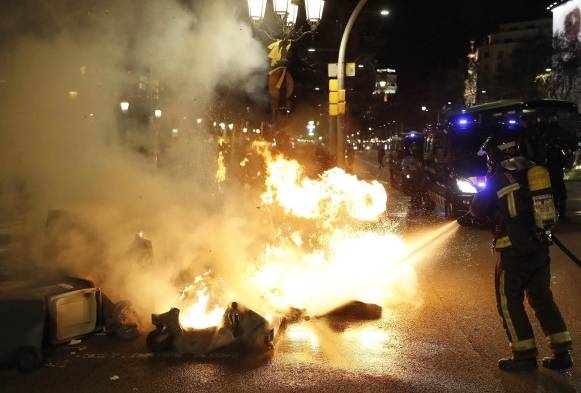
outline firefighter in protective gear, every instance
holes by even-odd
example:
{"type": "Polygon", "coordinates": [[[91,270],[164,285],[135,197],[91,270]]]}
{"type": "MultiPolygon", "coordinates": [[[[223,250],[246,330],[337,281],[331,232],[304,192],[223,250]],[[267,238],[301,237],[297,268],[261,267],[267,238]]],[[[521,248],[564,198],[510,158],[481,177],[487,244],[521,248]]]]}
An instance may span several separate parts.
{"type": "Polygon", "coordinates": [[[554,300],[550,287],[549,229],[555,218],[554,208],[550,194],[550,183],[546,169],[537,166],[532,162],[518,154],[518,146],[514,140],[503,142],[491,137],[484,144],[478,155],[487,155],[490,169],[485,189],[475,196],[468,214],[480,219],[491,218],[494,223],[494,249],[501,255],[496,268],[495,281],[497,306],[513,353],[512,357],[499,360],[499,368],[509,371],[533,369],[537,367],[537,350],[532,328],[523,303],[525,294],[539,321],[544,333],[548,338],[554,356],[543,359],[542,364],[546,369],[561,370],[572,368],[571,347],[571,338],[559,309],[554,300]],[[548,184],[549,190],[543,190],[548,184]]]}

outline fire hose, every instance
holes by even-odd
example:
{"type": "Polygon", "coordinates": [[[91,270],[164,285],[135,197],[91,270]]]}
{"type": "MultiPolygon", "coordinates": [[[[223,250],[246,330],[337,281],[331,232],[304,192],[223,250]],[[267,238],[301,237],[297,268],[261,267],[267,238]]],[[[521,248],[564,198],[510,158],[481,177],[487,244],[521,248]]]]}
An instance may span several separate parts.
{"type": "Polygon", "coordinates": [[[581,260],[572,253],[554,234],[551,237],[554,244],[556,244],[572,261],[580,267],[581,267],[581,260]]]}

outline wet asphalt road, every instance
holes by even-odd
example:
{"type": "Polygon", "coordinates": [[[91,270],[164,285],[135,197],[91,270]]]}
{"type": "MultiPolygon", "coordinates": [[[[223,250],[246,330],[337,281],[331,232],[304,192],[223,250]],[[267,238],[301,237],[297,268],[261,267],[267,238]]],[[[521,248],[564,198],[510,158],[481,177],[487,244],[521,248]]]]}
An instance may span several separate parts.
{"type": "MultiPolygon", "coordinates": [[[[496,370],[497,359],[508,354],[508,347],[494,303],[493,274],[495,258],[489,251],[490,235],[485,230],[464,229],[455,231],[417,262],[418,294],[412,303],[384,309],[383,320],[363,323],[332,323],[316,320],[290,326],[271,356],[249,359],[231,358],[199,360],[169,356],[155,357],[147,353],[143,338],[130,343],[120,343],[103,336],[93,336],[76,345],[57,347],[48,356],[46,365],[34,374],[22,375],[13,370],[0,370],[0,392],[209,392],[263,391],[362,392],[545,392],[558,393],[581,392],[581,371],[560,374],[541,370],[529,373],[509,374],[496,370]]],[[[552,248],[553,291],[575,341],[576,363],[581,364],[581,269],[568,260],[564,254],[552,248]]],[[[390,191],[388,217],[400,223],[400,232],[410,239],[423,235],[428,228],[440,228],[448,222],[439,217],[407,217],[407,199],[396,191],[390,191]]],[[[556,231],[560,237],[577,255],[581,255],[581,183],[569,183],[572,215],[578,214],[572,223],[560,226],[556,231]]],[[[387,180],[387,173],[377,169],[373,153],[364,153],[357,156],[356,172],[363,177],[387,180]]],[[[538,324],[534,323],[538,346],[543,356],[549,353],[538,324]]]]}

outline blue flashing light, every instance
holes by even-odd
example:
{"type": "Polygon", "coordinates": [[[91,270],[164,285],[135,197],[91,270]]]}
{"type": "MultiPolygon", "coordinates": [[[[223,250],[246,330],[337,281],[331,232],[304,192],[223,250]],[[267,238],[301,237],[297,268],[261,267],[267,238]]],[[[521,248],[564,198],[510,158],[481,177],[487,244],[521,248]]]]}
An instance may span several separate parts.
{"type": "Polygon", "coordinates": [[[519,123],[518,119],[514,118],[510,118],[506,121],[506,125],[508,129],[513,129],[517,128],[519,123]]]}
{"type": "Polygon", "coordinates": [[[455,125],[459,128],[464,130],[469,128],[470,127],[471,127],[473,121],[472,120],[469,116],[463,115],[456,118],[455,125]]]}

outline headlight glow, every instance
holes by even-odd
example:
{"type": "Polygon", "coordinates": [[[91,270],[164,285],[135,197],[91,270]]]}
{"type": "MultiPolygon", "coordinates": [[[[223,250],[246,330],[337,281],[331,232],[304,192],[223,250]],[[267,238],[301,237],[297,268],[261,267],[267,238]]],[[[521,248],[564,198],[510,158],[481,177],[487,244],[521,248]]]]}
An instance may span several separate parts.
{"type": "Polygon", "coordinates": [[[476,194],[478,191],[476,187],[470,182],[468,180],[462,179],[457,179],[456,182],[458,188],[461,193],[472,194],[476,194]]]}

